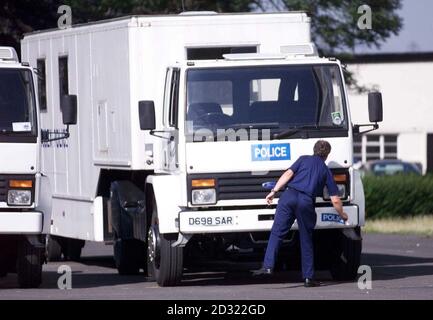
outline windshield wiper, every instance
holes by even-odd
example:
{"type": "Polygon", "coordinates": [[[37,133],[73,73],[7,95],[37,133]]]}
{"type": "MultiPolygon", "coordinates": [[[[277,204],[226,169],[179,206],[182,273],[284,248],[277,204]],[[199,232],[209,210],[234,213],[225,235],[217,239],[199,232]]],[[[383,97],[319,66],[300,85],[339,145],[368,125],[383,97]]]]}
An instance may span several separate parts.
{"type": "Polygon", "coordinates": [[[0,134],[7,135],[13,135],[20,134],[31,133],[31,131],[15,131],[8,129],[0,129],[0,134]]]}
{"type": "Polygon", "coordinates": [[[12,130],[8,129],[0,129],[0,134],[7,134],[5,135],[11,134],[15,134],[16,132],[12,130]]]}
{"type": "Polygon", "coordinates": [[[339,127],[329,126],[309,125],[304,125],[302,126],[296,127],[292,127],[284,131],[273,135],[273,139],[280,139],[287,138],[299,132],[300,132],[312,129],[318,130],[325,129],[334,129],[339,127]]]}
{"type": "Polygon", "coordinates": [[[280,126],[278,122],[270,122],[268,123],[240,123],[228,124],[223,128],[226,129],[244,129],[242,128],[249,129],[260,129],[275,128],[279,128],[280,126]]]}

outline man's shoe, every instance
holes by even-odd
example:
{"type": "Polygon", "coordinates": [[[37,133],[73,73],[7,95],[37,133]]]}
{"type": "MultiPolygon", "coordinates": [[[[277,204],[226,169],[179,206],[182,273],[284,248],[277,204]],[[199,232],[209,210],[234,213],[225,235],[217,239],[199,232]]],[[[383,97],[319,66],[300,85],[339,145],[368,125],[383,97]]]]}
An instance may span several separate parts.
{"type": "Polygon", "coordinates": [[[265,268],[263,267],[257,270],[253,271],[253,276],[256,277],[268,277],[273,275],[273,270],[269,268],[265,268]]]}
{"type": "Polygon", "coordinates": [[[304,281],[304,287],[316,287],[320,286],[320,283],[315,281],[314,280],[310,278],[306,278],[304,281]]]}

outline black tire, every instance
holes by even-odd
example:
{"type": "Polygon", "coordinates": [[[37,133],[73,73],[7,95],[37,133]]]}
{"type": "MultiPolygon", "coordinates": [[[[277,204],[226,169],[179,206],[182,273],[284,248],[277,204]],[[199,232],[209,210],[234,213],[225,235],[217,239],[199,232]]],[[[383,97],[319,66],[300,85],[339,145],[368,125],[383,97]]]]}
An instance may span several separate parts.
{"type": "Polygon", "coordinates": [[[39,287],[42,281],[42,270],[43,254],[43,250],[35,247],[31,244],[25,239],[19,244],[18,250],[17,261],[17,268],[18,283],[21,288],[35,288],[39,287]]]}
{"type": "Polygon", "coordinates": [[[85,244],[85,240],[66,238],[68,239],[64,239],[64,245],[62,248],[63,253],[65,260],[70,261],[80,261],[81,257],[82,248],[83,248],[85,244]]]}
{"type": "Polygon", "coordinates": [[[341,233],[339,239],[339,246],[337,246],[338,249],[334,257],[330,270],[332,276],[334,280],[341,281],[352,281],[356,279],[358,274],[358,269],[360,264],[362,248],[362,240],[352,240],[348,238],[341,233]]]}
{"type": "Polygon", "coordinates": [[[6,277],[8,273],[9,269],[9,266],[8,257],[6,257],[0,256],[0,278],[6,277]]]}
{"type": "MultiPolygon", "coordinates": [[[[6,277],[8,273],[8,271],[6,267],[7,266],[0,265],[0,278],[6,277]]],[[[1,264],[1,260],[0,262],[1,264]]]]}
{"type": "MultiPolygon", "coordinates": [[[[145,242],[137,239],[123,239],[114,229],[113,234],[113,247],[115,264],[119,274],[122,275],[139,275],[140,269],[144,269],[145,274],[147,272],[146,267],[146,246],[145,242]]],[[[111,194],[110,199],[112,211],[121,213],[122,210],[119,201],[119,197],[116,189],[111,188],[111,194]]]]}
{"type": "Polygon", "coordinates": [[[119,239],[115,233],[114,236],[114,242],[113,247],[115,264],[119,274],[122,275],[134,275],[139,274],[141,268],[145,269],[144,268],[145,263],[145,243],[142,241],[134,239],[119,239]]]}
{"type": "Polygon", "coordinates": [[[54,261],[59,261],[61,260],[62,252],[62,248],[58,238],[54,236],[47,235],[46,238],[46,253],[47,261],[53,262],[54,261]]]}
{"type": "Polygon", "coordinates": [[[148,271],[150,276],[155,279],[159,286],[165,287],[166,286],[177,286],[181,281],[183,270],[183,248],[179,247],[172,247],[172,245],[177,239],[177,234],[160,234],[159,232],[156,203],[153,200],[152,209],[152,215],[151,222],[148,233],[148,271]]]}

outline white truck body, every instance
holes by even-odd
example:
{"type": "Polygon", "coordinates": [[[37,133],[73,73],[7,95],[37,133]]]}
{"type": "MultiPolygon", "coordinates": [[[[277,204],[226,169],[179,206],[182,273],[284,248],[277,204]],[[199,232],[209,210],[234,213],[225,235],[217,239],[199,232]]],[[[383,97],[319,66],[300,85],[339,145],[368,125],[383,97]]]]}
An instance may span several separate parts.
{"type": "Polygon", "coordinates": [[[347,172],[347,196],[344,200],[344,208],[349,216],[347,225],[334,218],[337,214],[328,201],[317,198],[317,229],[355,228],[364,225],[364,195],[359,175],[352,167],[352,129],[349,104],[343,79],[332,84],[341,91],[335,99],[340,99],[342,107],[338,111],[345,121],[345,129],[338,134],[307,137],[295,136],[277,140],[208,141],[204,142],[189,141],[187,135],[187,78],[190,70],[269,68],[285,68],[300,66],[321,66],[335,68],[334,78],[344,79],[338,60],[317,57],[310,42],[310,21],[306,14],[293,12],[265,14],[207,14],[167,16],[139,16],[75,26],[64,30],[41,31],[26,35],[22,41],[22,57],[36,67],[38,59],[45,59],[47,74],[47,111],[40,114],[42,129],[61,129],[61,113],[59,105],[59,58],[67,57],[69,93],[77,95],[78,105],[78,124],[71,128],[69,141],[44,145],[42,156],[42,169],[51,179],[53,202],[51,234],[59,236],[96,241],[106,240],[111,228],[106,199],[110,197],[106,181],[114,173],[140,173],[144,177],[140,184],[152,187],[157,207],[160,233],[184,235],[269,231],[273,220],[259,218],[274,214],[275,208],[266,207],[263,190],[256,192],[257,196],[217,198],[215,204],[199,205],[191,203],[190,177],[214,177],[240,173],[266,180],[267,173],[281,172],[289,167],[299,156],[312,153],[313,145],[319,138],[328,140],[333,148],[327,162],[330,168],[347,172]],[[153,101],[155,106],[156,131],[140,130],[138,101],[153,101]],[[290,155],[279,161],[255,161],[251,148],[274,148],[273,144],[281,144],[290,155]],[[170,81],[178,71],[178,98],[177,127],[170,124],[170,81]],[[198,216],[213,221],[229,218],[230,223],[215,224],[193,223],[198,216]],[[202,58],[219,50],[223,53],[250,52],[250,54],[202,58]]]}
{"type": "Polygon", "coordinates": [[[38,286],[40,282],[40,273],[44,248],[44,239],[41,235],[49,233],[51,220],[51,190],[48,178],[41,171],[41,137],[38,131],[40,124],[34,85],[37,80],[32,68],[27,64],[21,64],[14,49],[10,47],[0,47],[0,155],[0,218],[0,276],[17,270],[20,286],[38,286]],[[39,257],[33,269],[36,273],[28,274],[15,267],[18,260],[18,267],[26,256],[22,253],[25,245],[28,251],[35,250],[39,257]]]}

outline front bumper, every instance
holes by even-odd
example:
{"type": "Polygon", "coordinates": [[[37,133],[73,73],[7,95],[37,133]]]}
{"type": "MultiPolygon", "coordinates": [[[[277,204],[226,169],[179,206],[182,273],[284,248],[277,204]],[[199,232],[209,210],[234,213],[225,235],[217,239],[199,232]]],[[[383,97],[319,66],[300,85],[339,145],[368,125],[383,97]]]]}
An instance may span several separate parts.
{"type": "Polygon", "coordinates": [[[43,222],[43,215],[41,212],[33,211],[0,211],[0,234],[38,234],[42,232],[43,222]]]}
{"type": "MultiPolygon", "coordinates": [[[[179,213],[179,232],[186,234],[214,233],[243,232],[270,231],[273,223],[273,217],[275,213],[275,209],[250,209],[242,210],[191,211],[183,211],[179,213]]],[[[317,216],[316,229],[352,228],[359,225],[359,210],[357,205],[346,205],[343,210],[348,214],[349,220],[345,223],[341,220],[333,207],[317,207],[316,212],[317,216]]],[[[291,230],[298,230],[296,220],[291,230]]]]}

